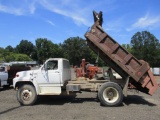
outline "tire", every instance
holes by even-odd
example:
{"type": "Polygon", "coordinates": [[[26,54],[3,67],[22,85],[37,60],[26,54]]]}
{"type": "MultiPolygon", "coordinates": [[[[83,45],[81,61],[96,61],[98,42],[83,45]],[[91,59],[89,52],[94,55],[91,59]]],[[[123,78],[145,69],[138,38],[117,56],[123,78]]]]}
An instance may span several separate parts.
{"type": "Polygon", "coordinates": [[[17,99],[20,104],[23,105],[27,106],[32,105],[36,102],[37,98],[36,90],[35,90],[34,86],[30,85],[24,85],[20,87],[17,92],[17,99]]]}
{"type": "Polygon", "coordinates": [[[106,106],[117,106],[121,104],[123,100],[123,93],[121,87],[116,83],[112,82],[108,82],[108,83],[103,84],[100,88],[98,92],[98,97],[100,101],[101,105],[106,106]]]}

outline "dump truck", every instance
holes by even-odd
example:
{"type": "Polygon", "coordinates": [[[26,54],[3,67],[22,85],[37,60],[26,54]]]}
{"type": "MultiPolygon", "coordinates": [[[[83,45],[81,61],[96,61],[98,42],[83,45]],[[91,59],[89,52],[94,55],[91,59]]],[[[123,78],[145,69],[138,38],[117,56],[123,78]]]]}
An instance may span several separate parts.
{"type": "Polygon", "coordinates": [[[81,92],[83,95],[83,91],[96,92],[101,105],[108,106],[117,106],[121,104],[123,100],[124,96],[127,96],[127,89],[135,89],[150,95],[153,95],[158,88],[158,84],[155,80],[148,63],[142,60],[137,59],[131,54],[122,47],[112,38],[103,30],[102,25],[103,20],[102,16],[102,12],[99,13],[93,12],[94,19],[94,23],[89,31],[85,33],[86,40],[90,48],[102,58],[110,67],[106,72],[108,73],[108,77],[104,76],[102,77],[98,77],[101,72],[98,67],[91,64],[87,62],[83,59],[80,67],[75,69],[76,75],[75,79],[72,79],[73,70],[72,72],[70,68],[69,60],[62,58],[51,58],[47,60],[38,70],[33,70],[27,71],[17,72],[16,76],[13,81],[13,86],[17,92],[17,98],[18,102],[22,105],[32,105],[37,101],[37,96],[42,95],[70,95],[75,94],[81,92]],[[112,72],[112,69],[118,73],[123,79],[115,79],[115,78],[112,72]]]}

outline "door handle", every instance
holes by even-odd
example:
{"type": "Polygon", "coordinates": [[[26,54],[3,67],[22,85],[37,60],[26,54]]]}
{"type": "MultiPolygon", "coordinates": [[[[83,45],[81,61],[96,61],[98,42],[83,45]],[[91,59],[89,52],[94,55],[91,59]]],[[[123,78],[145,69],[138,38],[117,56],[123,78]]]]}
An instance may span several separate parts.
{"type": "Polygon", "coordinates": [[[55,73],[59,73],[59,71],[55,71],[55,73]]]}

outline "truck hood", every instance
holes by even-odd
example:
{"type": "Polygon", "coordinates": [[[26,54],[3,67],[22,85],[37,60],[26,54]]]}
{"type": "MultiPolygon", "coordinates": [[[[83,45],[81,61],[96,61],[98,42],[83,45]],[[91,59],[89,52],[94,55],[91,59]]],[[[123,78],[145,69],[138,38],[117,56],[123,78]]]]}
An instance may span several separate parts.
{"type": "Polygon", "coordinates": [[[34,75],[32,74],[35,74],[39,71],[37,70],[27,70],[29,71],[24,71],[18,72],[16,73],[16,77],[30,77],[34,75]]]}
{"type": "Polygon", "coordinates": [[[15,86],[17,82],[24,81],[31,81],[34,77],[33,76],[35,72],[35,74],[39,71],[37,70],[27,70],[29,71],[25,71],[17,72],[15,78],[13,80],[13,85],[14,89],[16,86],[15,86]]]}

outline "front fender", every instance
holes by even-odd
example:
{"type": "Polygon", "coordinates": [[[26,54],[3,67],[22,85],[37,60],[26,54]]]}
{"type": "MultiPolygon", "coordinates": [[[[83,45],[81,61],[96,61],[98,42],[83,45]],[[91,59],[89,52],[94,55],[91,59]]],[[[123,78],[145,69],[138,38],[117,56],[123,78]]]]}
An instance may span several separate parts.
{"type": "Polygon", "coordinates": [[[16,88],[16,84],[20,82],[31,82],[30,79],[31,78],[25,77],[15,77],[13,80],[13,87],[16,88]]]}
{"type": "Polygon", "coordinates": [[[19,89],[22,85],[29,84],[34,86],[36,90],[36,93],[39,94],[39,88],[37,82],[35,80],[33,81],[26,77],[20,78],[17,77],[13,79],[13,86],[15,90],[19,89]]]}

